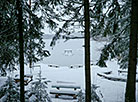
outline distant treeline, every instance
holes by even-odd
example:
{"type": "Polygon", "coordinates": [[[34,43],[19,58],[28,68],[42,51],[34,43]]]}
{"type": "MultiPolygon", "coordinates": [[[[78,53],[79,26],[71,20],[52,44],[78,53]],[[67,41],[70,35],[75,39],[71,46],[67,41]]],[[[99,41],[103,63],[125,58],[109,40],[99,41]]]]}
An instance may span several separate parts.
{"type": "MultiPolygon", "coordinates": [[[[60,35],[60,38],[63,39],[83,39],[85,37],[81,36],[68,36],[62,35],[64,36],[60,35]]],[[[44,37],[42,38],[47,39],[52,39],[54,36],[54,34],[46,34],[42,36],[44,37]]]]}

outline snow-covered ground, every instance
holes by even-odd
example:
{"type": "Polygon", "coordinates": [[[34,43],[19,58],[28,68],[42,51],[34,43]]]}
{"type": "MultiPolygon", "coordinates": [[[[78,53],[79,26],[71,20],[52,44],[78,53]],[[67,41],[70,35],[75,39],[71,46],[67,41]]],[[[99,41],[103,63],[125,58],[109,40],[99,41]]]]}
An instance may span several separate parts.
{"type": "MultiPolygon", "coordinates": [[[[70,40],[66,42],[62,41],[64,40],[59,40],[56,45],[53,49],[49,47],[49,44],[51,40],[47,39],[45,39],[46,45],[45,49],[47,49],[51,52],[51,56],[46,58],[44,58],[44,60],[34,65],[41,65],[42,77],[44,77],[51,81],[48,86],[48,90],[51,90],[51,85],[58,81],[67,82],[74,82],[78,85],[80,85],[83,91],[85,90],[85,86],[84,59],[84,49],[83,44],[84,46],[84,42],[82,39],[70,40]],[[59,66],[60,67],[50,67],[51,64],[59,66]],[[78,65],[80,66],[82,67],[78,67],[78,65]],[[73,66],[73,68],[70,67],[73,66]]],[[[99,76],[97,76],[97,73],[101,73],[109,71],[113,71],[112,72],[110,75],[110,76],[119,77],[117,76],[121,77],[126,78],[126,76],[120,75],[118,73],[119,66],[115,60],[107,61],[107,68],[101,68],[95,65],[95,64],[98,59],[100,55],[100,50],[104,45],[107,42],[101,42],[91,41],[91,63],[93,63],[93,65],[91,67],[91,76],[92,84],[95,84],[99,86],[99,91],[102,93],[103,99],[104,102],[124,102],[125,88],[126,84],[125,82],[113,81],[108,80],[99,76]]],[[[62,97],[58,98],[54,98],[51,94],[52,100],[54,102],[76,102],[76,100],[73,100],[71,96],[71,98],[62,97]]],[[[40,67],[35,67],[32,71],[33,76],[34,80],[36,78],[39,71],[40,71],[40,67]]],[[[25,70],[25,73],[30,73],[30,72],[27,67],[25,70]]],[[[138,88],[137,87],[136,92],[138,92],[138,88]]],[[[137,85],[138,87],[138,84],[136,84],[137,85]]]]}
{"type": "MultiPolygon", "coordinates": [[[[85,87],[84,60],[84,49],[83,44],[84,46],[84,41],[81,39],[78,39],[74,40],[70,40],[66,42],[62,41],[64,40],[59,40],[53,50],[49,47],[49,44],[51,40],[45,40],[46,44],[46,49],[49,49],[51,53],[51,56],[47,58],[40,62],[42,69],[42,75],[49,79],[53,82],[60,81],[65,81],[74,82],[81,86],[83,91],[84,89],[85,91],[85,87]],[[51,64],[59,65],[61,67],[57,68],[51,68],[46,65],[51,64]],[[83,67],[81,68],[70,68],[71,65],[78,65],[76,64],[83,65],[83,67]],[[67,49],[70,50],[72,50],[72,54],[66,55],[65,52],[67,49]]],[[[101,92],[102,93],[104,102],[123,102],[124,100],[125,90],[125,86],[126,86],[125,82],[111,81],[97,76],[97,73],[100,72],[112,71],[112,74],[110,75],[117,76],[118,76],[118,72],[119,66],[115,60],[111,60],[113,61],[107,61],[107,68],[101,68],[95,65],[91,66],[91,73],[92,77],[91,79],[93,84],[96,84],[101,87],[99,89],[101,92]]],[[[91,61],[94,65],[100,56],[100,51],[106,42],[101,42],[91,41],[91,61]]],[[[53,98],[54,102],[61,102],[62,99],[57,99],[53,98]]],[[[71,100],[63,100],[63,102],[71,102],[71,100]]],[[[122,77],[127,77],[125,76],[119,76],[122,77]]]]}

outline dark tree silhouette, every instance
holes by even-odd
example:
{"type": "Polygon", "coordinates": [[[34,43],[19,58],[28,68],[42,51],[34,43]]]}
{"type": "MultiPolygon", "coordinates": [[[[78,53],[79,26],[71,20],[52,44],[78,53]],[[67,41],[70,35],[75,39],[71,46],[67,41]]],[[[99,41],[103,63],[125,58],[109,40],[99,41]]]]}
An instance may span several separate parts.
{"type": "Polygon", "coordinates": [[[89,9],[89,0],[84,0],[84,11],[85,25],[85,85],[86,89],[85,96],[85,102],[91,102],[91,76],[90,71],[91,73],[90,68],[90,24],[89,9]]]}
{"type": "Polygon", "coordinates": [[[20,48],[19,52],[20,50],[19,54],[20,52],[20,57],[19,61],[20,65],[20,100],[21,102],[25,102],[24,93],[24,57],[23,42],[24,42],[23,39],[23,24],[22,19],[23,21],[22,10],[22,0],[17,0],[17,9],[18,13],[17,18],[18,16],[18,22],[19,36],[19,50],[20,48]]]}
{"type": "Polygon", "coordinates": [[[136,96],[135,92],[136,88],[136,76],[137,60],[137,47],[138,29],[137,31],[138,27],[138,0],[132,0],[132,4],[131,19],[131,25],[130,34],[130,38],[129,53],[129,58],[128,71],[127,82],[126,87],[125,102],[136,102],[136,96]]]}

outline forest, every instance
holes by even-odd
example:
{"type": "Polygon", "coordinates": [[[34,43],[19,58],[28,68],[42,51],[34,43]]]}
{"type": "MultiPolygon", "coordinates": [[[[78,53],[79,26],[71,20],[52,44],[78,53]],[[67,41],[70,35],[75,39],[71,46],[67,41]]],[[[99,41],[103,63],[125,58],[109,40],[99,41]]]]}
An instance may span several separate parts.
{"type": "Polygon", "coordinates": [[[1,0],[0,3],[0,72],[0,102],[138,102],[138,51],[138,0],[1,0]]]}

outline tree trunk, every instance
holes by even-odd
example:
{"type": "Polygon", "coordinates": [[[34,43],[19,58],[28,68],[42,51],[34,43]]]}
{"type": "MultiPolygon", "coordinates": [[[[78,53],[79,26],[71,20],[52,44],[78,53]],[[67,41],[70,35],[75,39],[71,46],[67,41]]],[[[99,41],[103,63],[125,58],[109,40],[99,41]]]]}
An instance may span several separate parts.
{"type": "Polygon", "coordinates": [[[18,18],[18,22],[19,36],[19,45],[20,53],[19,51],[20,55],[19,59],[20,67],[20,102],[25,102],[24,93],[24,57],[23,42],[24,42],[23,39],[23,27],[22,26],[23,24],[22,19],[23,21],[22,10],[22,1],[21,0],[17,0],[17,6],[18,16],[17,14],[18,18]]]}
{"type": "Polygon", "coordinates": [[[90,29],[89,31],[90,27],[90,23],[89,10],[89,0],[84,0],[84,11],[85,25],[85,87],[86,87],[85,91],[86,89],[85,94],[85,102],[91,102],[91,78],[90,63],[90,29]]]}
{"type": "MultiPolygon", "coordinates": [[[[32,40],[30,36],[30,45],[29,46],[30,50],[30,54],[29,63],[29,67],[32,68],[32,48],[31,43],[32,45],[32,40]]],[[[31,36],[31,15],[29,15],[29,27],[30,25],[29,29],[29,33],[31,36]]],[[[31,11],[31,0],[29,0],[29,5],[31,11]]],[[[31,70],[31,69],[30,68],[30,70],[31,70]]]]}
{"type": "Polygon", "coordinates": [[[126,87],[125,102],[136,102],[135,89],[136,91],[136,76],[137,60],[137,39],[138,35],[137,37],[138,33],[138,0],[132,0],[132,4],[131,19],[131,25],[130,34],[130,38],[129,53],[129,58],[128,71],[127,82],[126,87]]]}

